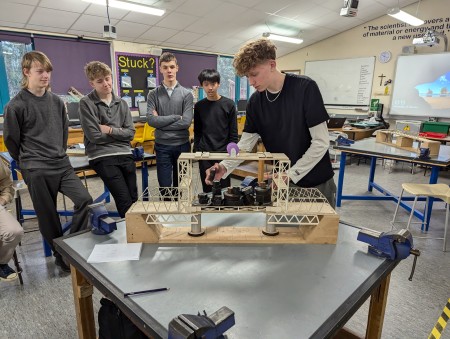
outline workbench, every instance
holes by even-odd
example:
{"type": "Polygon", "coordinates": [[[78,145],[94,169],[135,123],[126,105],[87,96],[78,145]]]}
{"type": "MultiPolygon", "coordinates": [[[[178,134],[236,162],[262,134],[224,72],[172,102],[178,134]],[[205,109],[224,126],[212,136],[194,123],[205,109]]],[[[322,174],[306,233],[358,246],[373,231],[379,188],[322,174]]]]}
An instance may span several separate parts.
{"type": "MultiPolygon", "coordinates": [[[[87,264],[87,259],[96,244],[122,243],[126,241],[125,224],[119,222],[117,231],[105,236],[98,236],[86,231],[57,239],[55,243],[58,250],[71,264],[72,279],[79,338],[96,338],[92,298],[93,286],[110,299],[147,335],[156,338],[167,338],[167,328],[170,320],[182,313],[195,314],[204,310],[210,314],[225,305],[235,312],[236,324],[226,333],[229,338],[328,338],[337,333],[349,333],[339,330],[372,294],[367,333],[367,338],[380,338],[383,322],[390,275],[398,262],[378,258],[367,254],[367,244],[356,241],[358,229],[341,224],[339,228],[339,236],[337,245],[307,245],[193,244],[143,244],[140,260],[110,263],[87,264]],[[129,297],[124,297],[124,292],[169,287],[170,291],[129,297]]],[[[265,223],[264,214],[211,214],[203,223],[211,226],[248,224],[250,219],[256,227],[265,223]]]]}
{"type": "Polygon", "coordinates": [[[341,132],[347,134],[349,139],[354,140],[359,140],[371,137],[376,130],[381,129],[384,127],[382,125],[377,127],[371,128],[358,128],[354,127],[336,128],[329,128],[328,130],[331,132],[341,132]]]}
{"type": "MultiPolygon", "coordinates": [[[[341,152],[339,173],[336,197],[336,206],[341,208],[342,200],[389,200],[397,203],[399,197],[380,185],[374,182],[377,158],[388,159],[424,165],[432,167],[429,182],[431,184],[437,183],[440,170],[450,165],[450,146],[441,145],[439,155],[432,157],[428,160],[423,160],[418,158],[418,154],[381,143],[377,143],[373,137],[368,139],[360,140],[349,146],[335,146],[333,147],[341,152]],[[368,182],[368,192],[375,190],[379,191],[382,195],[365,194],[366,195],[343,195],[344,176],[345,172],[347,154],[356,154],[370,157],[371,161],[368,182]]],[[[428,206],[426,225],[425,230],[428,230],[434,198],[430,198],[428,206]]],[[[403,201],[409,201],[414,200],[414,197],[403,197],[400,205],[409,212],[411,212],[411,207],[403,201]]],[[[424,213],[417,210],[413,214],[422,221],[424,221],[424,213]]]]}

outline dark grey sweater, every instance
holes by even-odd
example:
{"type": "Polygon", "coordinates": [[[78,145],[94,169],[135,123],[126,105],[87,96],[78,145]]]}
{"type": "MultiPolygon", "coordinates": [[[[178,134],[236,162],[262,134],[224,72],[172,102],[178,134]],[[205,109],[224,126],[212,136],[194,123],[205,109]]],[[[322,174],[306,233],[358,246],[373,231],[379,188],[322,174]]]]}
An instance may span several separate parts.
{"type": "Polygon", "coordinates": [[[65,107],[63,101],[56,95],[48,91],[41,97],[36,96],[27,90],[23,89],[7,104],[4,110],[4,141],[7,148],[12,157],[18,162],[21,168],[28,169],[38,168],[49,169],[62,168],[70,165],[69,159],[66,154],[68,134],[68,121],[65,107]]]}
{"type": "Polygon", "coordinates": [[[155,133],[155,139],[156,143],[175,146],[184,144],[189,142],[189,128],[192,122],[193,116],[193,96],[191,92],[177,83],[170,98],[163,84],[157,87],[157,88],[149,92],[147,100],[147,120],[149,125],[156,128],[155,133]],[[157,110],[158,116],[154,116],[152,113],[153,110],[157,110]]]}
{"type": "Polygon", "coordinates": [[[114,155],[131,154],[130,145],[130,141],[134,138],[135,130],[130,111],[126,102],[119,97],[113,94],[112,100],[109,106],[100,99],[94,90],[80,100],[80,120],[84,133],[84,142],[86,149],[86,153],[90,160],[105,156],[114,155]],[[99,124],[110,126],[112,130],[111,134],[102,133],[99,124]]]}

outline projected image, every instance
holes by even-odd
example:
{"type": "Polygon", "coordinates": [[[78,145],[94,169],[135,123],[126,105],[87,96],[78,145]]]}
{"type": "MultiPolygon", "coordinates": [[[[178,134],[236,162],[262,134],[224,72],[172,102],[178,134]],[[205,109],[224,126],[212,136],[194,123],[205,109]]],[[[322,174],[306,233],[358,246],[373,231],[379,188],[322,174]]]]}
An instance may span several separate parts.
{"type": "Polygon", "coordinates": [[[396,71],[394,77],[390,115],[416,116],[425,118],[434,117],[450,118],[450,53],[420,54],[399,56],[397,60],[396,71]]]}
{"type": "Polygon", "coordinates": [[[419,92],[419,96],[423,98],[433,109],[445,109],[450,107],[450,72],[448,72],[441,76],[433,82],[429,83],[420,84],[415,87],[419,92]]]}

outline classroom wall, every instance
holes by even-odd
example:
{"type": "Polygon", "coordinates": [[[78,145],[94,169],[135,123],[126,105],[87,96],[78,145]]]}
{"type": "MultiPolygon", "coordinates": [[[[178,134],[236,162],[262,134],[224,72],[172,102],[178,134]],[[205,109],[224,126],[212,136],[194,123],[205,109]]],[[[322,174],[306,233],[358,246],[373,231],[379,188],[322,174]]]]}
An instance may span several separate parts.
{"type": "MultiPolygon", "coordinates": [[[[300,69],[303,75],[306,61],[352,58],[372,56],[376,56],[372,93],[372,98],[377,98],[385,105],[384,115],[388,115],[392,90],[392,84],[388,86],[388,94],[384,95],[385,91],[384,81],[391,79],[394,84],[395,65],[398,56],[402,54],[402,47],[407,46],[412,46],[412,39],[415,34],[423,35],[423,33],[406,33],[406,29],[415,27],[410,26],[404,27],[394,27],[401,22],[386,15],[368,22],[349,30],[322,41],[306,47],[278,59],[278,69],[283,70],[291,70],[300,69]],[[378,58],[382,51],[389,51],[393,54],[390,62],[382,64],[378,58]],[[378,78],[383,74],[385,78],[378,78]],[[383,83],[380,87],[380,79],[383,83]]],[[[426,22],[421,27],[433,28],[444,33],[450,38],[450,2],[446,0],[422,0],[420,5],[417,16],[426,22]]],[[[443,38],[440,44],[432,47],[424,46],[416,46],[417,53],[437,53],[445,51],[443,38]]],[[[342,110],[330,109],[329,113],[364,116],[368,113],[355,110],[342,110]]],[[[417,4],[402,8],[407,12],[414,15],[417,9],[417,4]]],[[[339,20],[352,20],[342,16],[339,20]]],[[[400,119],[398,115],[393,119],[400,119]]],[[[307,31],[303,34],[307,37],[307,31]]]]}

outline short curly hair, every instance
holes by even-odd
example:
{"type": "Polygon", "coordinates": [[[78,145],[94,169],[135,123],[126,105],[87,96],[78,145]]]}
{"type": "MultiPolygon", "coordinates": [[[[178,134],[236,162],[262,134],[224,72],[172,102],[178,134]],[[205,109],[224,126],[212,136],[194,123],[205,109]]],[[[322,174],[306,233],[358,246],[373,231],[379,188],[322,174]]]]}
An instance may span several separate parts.
{"type": "Polygon", "coordinates": [[[106,77],[112,75],[112,72],[110,67],[106,64],[102,62],[98,61],[92,61],[85,65],[84,69],[86,76],[87,77],[89,81],[93,81],[98,78],[101,77],[106,77]]]}
{"type": "Polygon", "coordinates": [[[262,38],[255,41],[250,42],[240,48],[240,50],[235,54],[233,64],[234,67],[238,76],[246,76],[251,69],[256,66],[266,61],[276,59],[276,47],[270,39],[262,38]]]}

